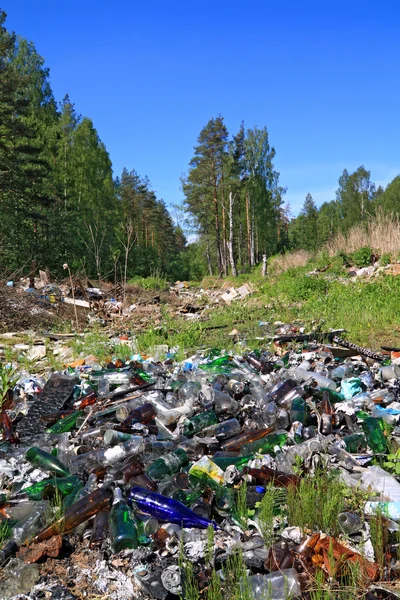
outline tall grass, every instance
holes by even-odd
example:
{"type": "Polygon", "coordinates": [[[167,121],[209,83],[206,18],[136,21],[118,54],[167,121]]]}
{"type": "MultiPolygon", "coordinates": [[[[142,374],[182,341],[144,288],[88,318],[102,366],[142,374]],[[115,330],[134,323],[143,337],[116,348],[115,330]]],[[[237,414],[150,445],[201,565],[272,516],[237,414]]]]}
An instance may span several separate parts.
{"type": "Polygon", "coordinates": [[[386,213],[382,211],[378,211],[375,217],[369,219],[365,225],[360,224],[352,228],[345,234],[339,232],[328,245],[329,255],[333,255],[340,251],[345,251],[349,254],[363,247],[371,247],[373,251],[379,254],[389,254],[393,260],[397,259],[400,251],[400,220],[398,214],[386,213]]]}
{"type": "Polygon", "coordinates": [[[321,472],[317,473],[313,476],[307,476],[302,479],[298,487],[291,486],[288,490],[288,521],[290,525],[297,526],[304,530],[308,528],[314,531],[318,531],[322,530],[326,533],[337,534],[339,529],[338,520],[338,516],[343,510],[345,505],[343,485],[337,477],[331,474],[321,472]]]}
{"type": "Polygon", "coordinates": [[[290,252],[272,257],[269,262],[269,272],[275,274],[279,274],[293,268],[304,267],[312,257],[311,253],[305,250],[295,250],[297,251],[290,252]]]}

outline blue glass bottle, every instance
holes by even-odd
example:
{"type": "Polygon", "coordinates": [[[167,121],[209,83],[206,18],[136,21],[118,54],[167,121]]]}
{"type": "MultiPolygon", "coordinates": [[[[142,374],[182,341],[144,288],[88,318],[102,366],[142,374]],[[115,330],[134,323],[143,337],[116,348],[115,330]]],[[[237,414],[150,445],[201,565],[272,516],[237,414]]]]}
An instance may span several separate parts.
{"type": "Polygon", "coordinates": [[[133,487],[130,492],[128,502],[132,506],[145,513],[153,516],[161,521],[166,521],[180,525],[189,528],[206,528],[211,524],[216,530],[217,526],[216,523],[207,519],[200,517],[195,513],[180,502],[157,493],[149,491],[143,488],[137,487],[133,487]]]}

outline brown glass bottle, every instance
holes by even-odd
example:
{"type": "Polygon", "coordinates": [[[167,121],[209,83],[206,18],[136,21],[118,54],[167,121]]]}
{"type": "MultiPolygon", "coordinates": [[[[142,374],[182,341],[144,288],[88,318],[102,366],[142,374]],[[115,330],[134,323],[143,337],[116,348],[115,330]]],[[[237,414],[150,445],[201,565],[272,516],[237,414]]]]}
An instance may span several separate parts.
{"type": "Polygon", "coordinates": [[[52,524],[47,527],[33,539],[34,543],[40,542],[58,534],[65,534],[70,532],[76,527],[94,515],[101,511],[108,509],[111,504],[111,497],[108,489],[100,488],[73,504],[65,511],[65,515],[57,520],[52,524]]]}
{"type": "Polygon", "coordinates": [[[0,411],[0,424],[3,430],[3,439],[8,442],[12,444],[16,443],[19,440],[15,433],[13,426],[9,417],[5,410],[0,411]]]}
{"type": "Polygon", "coordinates": [[[108,538],[109,522],[109,510],[104,510],[97,513],[94,519],[90,541],[90,548],[96,547],[101,545],[104,540],[108,538]]]}
{"type": "Polygon", "coordinates": [[[91,391],[80,398],[78,400],[75,404],[78,404],[77,409],[80,410],[84,409],[86,407],[94,404],[98,401],[99,397],[96,391],[95,390],[91,390],[91,391]]]}
{"type": "Polygon", "coordinates": [[[133,456],[122,468],[122,472],[125,483],[127,483],[131,478],[139,476],[145,472],[145,465],[139,457],[133,456]]]}
{"type": "Polygon", "coordinates": [[[275,470],[263,465],[260,469],[254,468],[245,467],[243,470],[256,480],[257,483],[264,483],[273,482],[275,486],[280,487],[288,487],[291,485],[297,486],[299,482],[299,478],[295,475],[289,474],[279,471],[275,470]]]}
{"type": "Polygon", "coordinates": [[[320,533],[316,533],[305,539],[302,543],[301,543],[295,547],[295,548],[291,551],[303,557],[304,558],[308,558],[312,553],[320,538],[320,533]]]}
{"type": "Polygon", "coordinates": [[[157,483],[152,480],[146,473],[143,473],[133,477],[129,480],[129,485],[134,486],[138,486],[149,490],[154,492],[157,491],[157,483]]]}
{"type": "Polygon", "coordinates": [[[330,401],[328,392],[324,391],[322,400],[319,407],[319,411],[321,415],[321,433],[324,435],[328,435],[332,433],[333,426],[334,420],[334,412],[330,401]]]}
{"type": "Polygon", "coordinates": [[[256,429],[242,433],[225,441],[221,446],[221,449],[225,451],[235,451],[240,450],[242,446],[248,443],[258,440],[273,431],[273,428],[259,428],[261,429],[256,429]]]}
{"type": "Polygon", "coordinates": [[[133,423],[140,423],[147,424],[153,419],[156,414],[156,410],[153,404],[149,403],[145,403],[140,406],[132,410],[121,424],[122,427],[129,427],[133,423]]]}

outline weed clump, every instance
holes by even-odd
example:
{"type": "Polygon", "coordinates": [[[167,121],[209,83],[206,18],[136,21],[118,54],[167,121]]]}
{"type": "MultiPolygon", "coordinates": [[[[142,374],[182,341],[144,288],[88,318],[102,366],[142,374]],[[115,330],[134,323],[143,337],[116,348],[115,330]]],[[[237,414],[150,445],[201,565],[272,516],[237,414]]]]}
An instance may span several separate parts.
{"type": "Polygon", "coordinates": [[[339,532],[338,516],[345,509],[344,486],[336,474],[328,473],[318,472],[313,476],[308,475],[301,479],[298,487],[291,486],[288,490],[288,521],[289,525],[298,526],[303,530],[308,529],[315,531],[321,531],[336,536],[339,532]]]}

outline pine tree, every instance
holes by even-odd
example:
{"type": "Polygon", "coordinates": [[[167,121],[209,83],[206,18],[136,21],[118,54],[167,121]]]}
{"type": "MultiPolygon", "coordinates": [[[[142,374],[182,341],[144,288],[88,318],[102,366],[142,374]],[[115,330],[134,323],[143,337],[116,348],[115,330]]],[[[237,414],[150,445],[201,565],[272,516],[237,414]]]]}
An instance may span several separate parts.
{"type": "MultiPolygon", "coordinates": [[[[222,198],[223,190],[224,165],[227,155],[228,132],[224,123],[222,116],[210,120],[200,133],[198,139],[198,144],[195,148],[195,154],[189,165],[189,175],[183,183],[183,189],[188,210],[194,214],[197,220],[200,231],[206,236],[208,247],[214,238],[217,262],[219,276],[222,276],[225,257],[221,233],[221,207],[220,202],[222,198]]],[[[211,255],[208,262],[211,263],[211,255]]]]}

